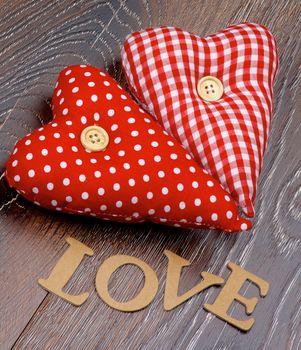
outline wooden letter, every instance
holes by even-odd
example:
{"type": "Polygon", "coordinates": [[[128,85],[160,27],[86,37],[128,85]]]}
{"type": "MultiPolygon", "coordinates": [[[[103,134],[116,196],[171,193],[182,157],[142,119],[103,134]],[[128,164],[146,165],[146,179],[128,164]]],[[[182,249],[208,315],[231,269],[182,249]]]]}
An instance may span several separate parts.
{"type": "Polygon", "coordinates": [[[168,250],[165,250],[164,253],[167,257],[169,261],[168,264],[166,283],[165,293],[164,298],[164,309],[168,311],[174,308],[187,300],[196,294],[214,285],[219,285],[223,283],[224,279],[220,277],[214,275],[210,273],[204,272],[201,273],[203,280],[194,287],[184,294],[178,297],[178,289],[179,283],[182,267],[191,265],[189,261],[168,250]]]}
{"type": "Polygon", "coordinates": [[[39,279],[38,282],[42,287],[51,292],[71,303],[78,306],[84,303],[88,297],[90,293],[83,293],[79,295],[72,295],[64,292],[63,289],[70,279],[77,268],[80,264],[84,257],[84,255],[93,256],[93,250],[88,247],[75,239],[68,237],[66,240],[70,246],[59,260],[51,272],[48,279],[39,279]]]}
{"type": "Polygon", "coordinates": [[[111,307],[118,310],[128,312],[141,310],[150,304],[156,295],[158,288],[158,280],[155,271],[147,264],[138,258],[126,255],[116,255],[110,257],[102,263],[96,275],[96,289],[100,297],[111,307]],[[110,295],[108,289],[109,280],[111,276],[117,269],[126,264],[130,264],[138,266],[144,272],[144,286],[137,296],[133,299],[126,302],[119,302],[113,299],[110,295]]]}
{"type": "Polygon", "coordinates": [[[249,315],[253,312],[258,301],[255,297],[251,298],[247,298],[238,293],[239,292],[244,283],[248,280],[252,282],[259,287],[260,295],[263,297],[267,295],[269,289],[269,285],[266,281],[247,271],[232,262],[229,262],[228,267],[232,272],[213,304],[205,304],[203,308],[208,311],[216,315],[216,316],[242,330],[246,331],[250,330],[254,323],[254,318],[249,318],[246,320],[239,320],[234,318],[227,314],[228,311],[233,301],[237,301],[245,306],[247,315],[249,315]]]}

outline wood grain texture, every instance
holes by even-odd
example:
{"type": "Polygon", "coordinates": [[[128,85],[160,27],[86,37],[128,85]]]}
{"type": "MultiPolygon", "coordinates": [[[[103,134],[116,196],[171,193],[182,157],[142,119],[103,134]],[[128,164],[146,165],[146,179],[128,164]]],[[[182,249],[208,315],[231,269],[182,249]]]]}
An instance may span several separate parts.
{"type": "MultiPolygon", "coordinates": [[[[50,97],[58,73],[65,65],[83,62],[105,68],[125,86],[119,63],[120,48],[127,33],[141,28],[163,24],[179,26],[200,35],[207,35],[228,25],[243,21],[251,21],[267,25],[275,36],[279,47],[280,69],[275,89],[275,112],[258,191],[254,227],[249,234],[228,235],[212,231],[199,230],[187,231],[150,224],[126,225],[48,212],[29,203],[8,188],[2,176],[0,182],[0,297],[0,349],[35,349],[182,349],[197,350],[284,349],[301,350],[301,302],[300,298],[301,276],[301,102],[300,98],[301,82],[300,14],[301,5],[299,0],[199,1],[178,0],[80,1],[6,1],[0,2],[0,174],[17,139],[50,120],[50,97]],[[202,309],[203,303],[213,301],[218,292],[217,288],[210,289],[170,312],[163,311],[163,297],[167,260],[163,254],[164,249],[169,249],[192,262],[191,266],[183,271],[180,292],[184,292],[199,281],[199,272],[206,270],[227,278],[226,262],[232,261],[270,282],[270,293],[259,304],[254,313],[255,325],[249,333],[240,332],[202,309]],[[153,303],[144,310],[134,313],[124,313],[111,309],[100,300],[94,289],[95,274],[102,261],[114,254],[130,254],[144,260],[158,272],[159,290],[153,303]],[[77,308],[41,289],[36,282],[39,277],[47,277],[51,269],[67,247],[64,239],[68,234],[94,249],[94,256],[83,261],[67,288],[71,292],[89,291],[91,295],[83,306],[77,308]]],[[[127,266],[114,274],[110,286],[113,295],[119,300],[130,299],[143,282],[140,270],[127,266]]],[[[257,289],[248,283],[242,292],[247,296],[258,295],[257,289]]],[[[241,306],[235,305],[231,313],[241,318],[243,314],[241,306]]]]}

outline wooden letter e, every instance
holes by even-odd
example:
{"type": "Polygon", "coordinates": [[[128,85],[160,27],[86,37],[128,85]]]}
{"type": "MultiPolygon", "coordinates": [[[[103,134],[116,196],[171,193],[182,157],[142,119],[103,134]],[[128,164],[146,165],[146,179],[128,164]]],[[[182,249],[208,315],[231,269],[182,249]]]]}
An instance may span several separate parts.
{"type": "Polygon", "coordinates": [[[214,303],[212,304],[205,304],[204,309],[214,314],[218,317],[227,322],[244,331],[250,330],[255,321],[253,317],[246,320],[239,320],[230,316],[227,312],[234,300],[245,306],[247,315],[249,315],[253,312],[258,301],[257,297],[247,298],[238,293],[239,292],[244,283],[248,280],[258,286],[261,296],[263,297],[267,295],[269,289],[269,285],[266,281],[247,271],[229,261],[228,268],[232,271],[228,279],[218,295],[214,303]]]}

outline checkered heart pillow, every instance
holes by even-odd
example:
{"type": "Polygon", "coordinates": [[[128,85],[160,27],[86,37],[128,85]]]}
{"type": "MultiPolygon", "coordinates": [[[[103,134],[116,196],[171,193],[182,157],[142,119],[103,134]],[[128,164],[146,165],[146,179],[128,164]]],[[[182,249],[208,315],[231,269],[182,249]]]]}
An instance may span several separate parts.
{"type": "Polygon", "coordinates": [[[278,66],[277,49],[272,35],[265,27],[255,24],[241,23],[204,38],[173,27],[164,27],[146,30],[128,35],[122,51],[122,63],[131,91],[145,109],[159,121],[169,133],[182,143],[187,151],[214,176],[233,197],[248,216],[254,216],[253,203],[255,199],[257,180],[261,170],[263,155],[266,147],[272,113],[272,105],[273,86],[278,66]]]}
{"type": "Polygon", "coordinates": [[[140,222],[145,220],[188,228],[211,227],[231,231],[248,230],[252,223],[239,217],[235,203],[221,187],[219,183],[195,162],[179,143],[167,134],[162,127],[140,108],[122,88],[108,75],[97,68],[86,66],[71,66],[61,72],[53,96],[53,121],[19,141],[6,165],[6,177],[10,185],[31,201],[46,208],[71,213],[95,216],[105,219],[129,222],[140,222]]]}

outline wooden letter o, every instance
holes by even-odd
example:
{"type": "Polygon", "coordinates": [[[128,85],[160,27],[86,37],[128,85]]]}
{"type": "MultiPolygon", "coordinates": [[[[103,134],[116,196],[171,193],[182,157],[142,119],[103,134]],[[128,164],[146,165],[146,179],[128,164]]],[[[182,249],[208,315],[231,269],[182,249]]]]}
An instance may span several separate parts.
{"type": "Polygon", "coordinates": [[[126,255],[117,255],[107,258],[99,268],[97,273],[95,282],[97,291],[99,295],[103,300],[106,303],[111,307],[120,311],[129,312],[141,310],[150,304],[156,295],[158,288],[158,279],[155,271],[145,262],[135,257],[126,255]],[[111,297],[108,290],[108,286],[111,275],[120,267],[128,264],[135,265],[141,269],[144,275],[144,285],[143,287],[136,297],[126,302],[119,302],[111,297]]]}

